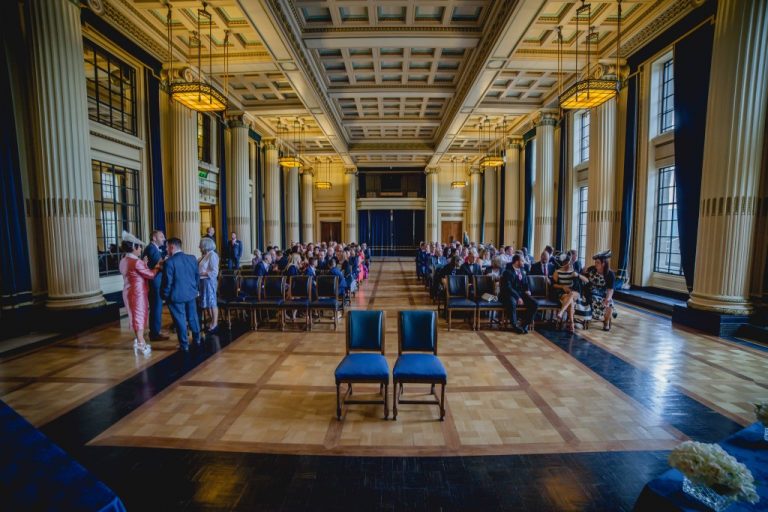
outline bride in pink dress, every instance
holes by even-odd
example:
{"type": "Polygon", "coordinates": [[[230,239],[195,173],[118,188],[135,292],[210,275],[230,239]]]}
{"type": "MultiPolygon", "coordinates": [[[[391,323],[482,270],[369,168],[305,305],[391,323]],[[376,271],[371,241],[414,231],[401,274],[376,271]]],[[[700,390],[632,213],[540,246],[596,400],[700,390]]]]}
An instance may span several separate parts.
{"type": "Polygon", "coordinates": [[[121,250],[125,255],[120,262],[119,269],[124,279],[123,298],[129,317],[129,323],[136,336],[134,343],[134,351],[148,355],[151,351],[151,347],[144,339],[144,333],[148,320],[148,282],[155,277],[159,270],[159,266],[154,269],[149,269],[141,256],[144,244],[129,233],[124,232],[121,250]]]}

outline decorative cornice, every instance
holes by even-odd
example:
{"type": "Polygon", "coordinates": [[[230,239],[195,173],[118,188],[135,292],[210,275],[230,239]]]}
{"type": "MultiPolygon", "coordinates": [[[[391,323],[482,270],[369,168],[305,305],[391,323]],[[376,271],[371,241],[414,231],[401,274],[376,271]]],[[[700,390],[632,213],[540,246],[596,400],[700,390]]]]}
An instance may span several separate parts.
{"type": "MultiPolygon", "coordinates": [[[[692,10],[703,5],[704,2],[697,0],[678,0],[666,10],[657,16],[634,36],[621,45],[620,54],[621,57],[626,57],[631,55],[651,40],[665,28],[692,10]]],[[[661,0],[657,0],[655,7],[661,3],[661,0]]]]}
{"type": "Polygon", "coordinates": [[[108,135],[100,131],[90,130],[90,135],[116,143],[135,149],[140,150],[145,149],[142,145],[131,143],[128,139],[120,138],[113,136],[108,135]]]}
{"type": "Polygon", "coordinates": [[[322,33],[329,36],[363,32],[393,32],[416,33],[420,34],[426,32],[431,32],[449,34],[458,33],[482,36],[482,27],[458,27],[436,26],[373,26],[327,27],[306,27],[303,23],[300,16],[297,15],[292,1],[291,3],[291,9],[302,28],[302,34],[322,33]]]}
{"type": "Polygon", "coordinates": [[[438,174],[439,171],[439,167],[427,167],[424,172],[428,175],[433,174],[438,174]]]}
{"type": "MultiPolygon", "coordinates": [[[[167,48],[159,44],[144,31],[135,24],[114,7],[111,2],[107,1],[104,17],[109,23],[118,28],[126,35],[148,50],[157,58],[163,62],[168,60],[167,48]]],[[[127,7],[137,15],[134,7],[124,0],[120,0],[121,4],[127,7]]]]}
{"type": "Polygon", "coordinates": [[[357,173],[357,168],[355,167],[345,167],[344,172],[347,175],[356,175],[357,173]]]}

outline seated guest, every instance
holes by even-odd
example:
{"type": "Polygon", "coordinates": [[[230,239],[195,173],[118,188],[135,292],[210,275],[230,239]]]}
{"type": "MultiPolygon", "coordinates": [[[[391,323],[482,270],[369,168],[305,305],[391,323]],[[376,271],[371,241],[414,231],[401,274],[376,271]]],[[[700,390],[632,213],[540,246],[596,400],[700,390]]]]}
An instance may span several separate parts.
{"type": "Polygon", "coordinates": [[[535,263],[531,266],[530,275],[542,275],[546,277],[551,280],[553,274],[555,269],[553,264],[549,260],[549,254],[546,250],[542,252],[540,261],[535,263]]]}
{"type": "Polygon", "coordinates": [[[274,261],[276,262],[278,270],[282,273],[284,269],[288,266],[288,256],[287,252],[284,252],[278,249],[276,252],[276,258],[274,261]]]}
{"type": "Polygon", "coordinates": [[[370,270],[371,256],[370,251],[366,243],[362,243],[361,247],[364,255],[366,268],[370,270]]]}
{"type": "Polygon", "coordinates": [[[283,274],[288,277],[299,275],[301,273],[300,270],[301,256],[297,253],[291,253],[288,264],[283,271],[283,274]]]}
{"type": "Polygon", "coordinates": [[[559,321],[563,321],[563,316],[567,310],[568,316],[568,331],[573,333],[575,329],[574,322],[574,302],[579,299],[579,294],[576,289],[579,281],[578,277],[578,273],[574,271],[570,258],[566,252],[560,255],[561,266],[555,272],[553,276],[553,286],[555,293],[560,301],[561,307],[556,316],[559,321]]]}
{"type": "Polygon", "coordinates": [[[523,260],[521,255],[516,254],[513,258],[512,263],[512,268],[507,269],[502,273],[500,281],[500,297],[512,326],[513,331],[520,334],[528,332],[528,327],[532,322],[535,316],[538,306],[535,300],[531,296],[528,284],[527,276],[523,268],[523,260]],[[526,315],[522,320],[519,327],[517,323],[517,308],[522,306],[526,308],[526,315]]]}
{"type": "Polygon", "coordinates": [[[437,297],[441,295],[443,288],[443,279],[448,276],[453,275],[461,274],[461,269],[463,264],[463,259],[459,256],[454,256],[451,263],[447,264],[437,271],[433,280],[431,294],[432,292],[432,297],[437,297]]]}
{"type": "Polygon", "coordinates": [[[316,271],[317,267],[317,262],[316,258],[312,257],[311,256],[308,260],[308,264],[304,273],[308,276],[315,278],[317,275],[316,271]]]}
{"type": "Polygon", "coordinates": [[[480,264],[476,262],[476,255],[474,251],[473,251],[468,254],[465,263],[462,264],[459,273],[465,275],[469,276],[478,275],[482,275],[482,268],[480,264]]]}
{"type": "Polygon", "coordinates": [[[574,270],[581,275],[583,269],[578,257],[578,251],[575,249],[571,249],[569,252],[570,260],[574,270]]]}
{"type": "Polygon", "coordinates": [[[586,284],[586,294],[591,301],[592,313],[592,319],[603,321],[603,331],[610,331],[612,318],[615,316],[614,305],[612,298],[614,291],[615,279],[615,275],[610,266],[610,259],[613,253],[609,250],[593,255],[594,265],[588,268],[583,275],[580,276],[581,281],[586,284]]]}
{"type": "Polygon", "coordinates": [[[340,297],[344,297],[347,289],[347,282],[342,272],[338,267],[335,259],[331,259],[328,263],[329,269],[329,274],[338,278],[338,293],[340,297]]]}
{"type": "Polygon", "coordinates": [[[265,276],[269,274],[272,261],[271,255],[268,253],[264,253],[261,258],[261,261],[254,267],[256,276],[261,277],[265,276]]]}
{"type": "Polygon", "coordinates": [[[251,263],[252,267],[255,268],[261,261],[262,257],[261,253],[262,252],[257,249],[253,250],[253,255],[251,263]]]}

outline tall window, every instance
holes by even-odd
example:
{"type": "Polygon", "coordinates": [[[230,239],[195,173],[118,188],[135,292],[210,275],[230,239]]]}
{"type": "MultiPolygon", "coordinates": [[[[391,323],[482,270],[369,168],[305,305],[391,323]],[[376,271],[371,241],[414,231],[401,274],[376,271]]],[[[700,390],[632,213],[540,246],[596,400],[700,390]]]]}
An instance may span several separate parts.
{"type": "Polygon", "coordinates": [[[111,127],[133,135],[137,135],[136,110],[136,96],[135,73],[134,69],[114,56],[88,40],[84,38],[84,59],[87,87],[88,115],[90,119],[111,127]]]}
{"type": "Polygon", "coordinates": [[[659,114],[659,133],[663,133],[674,128],[674,90],[673,67],[673,60],[669,59],[662,64],[661,73],[660,109],[659,114]]]}
{"type": "Polygon", "coordinates": [[[198,112],[197,128],[198,160],[208,163],[211,163],[211,155],[210,132],[211,119],[206,115],[198,112]]]}
{"type": "Polygon", "coordinates": [[[584,162],[589,160],[589,149],[590,141],[589,137],[590,117],[589,109],[579,115],[580,139],[578,144],[579,152],[579,163],[584,162]]]}
{"type": "Polygon", "coordinates": [[[656,217],[656,227],[654,261],[654,272],[676,275],[683,275],[681,263],[679,244],[679,236],[677,214],[676,189],[674,170],[674,166],[659,169],[656,217]]]}
{"type": "Polygon", "coordinates": [[[140,229],[138,193],[138,171],[94,160],[92,160],[92,170],[94,189],[97,244],[100,275],[105,276],[119,273],[118,267],[121,254],[119,253],[122,231],[126,230],[138,236],[140,229]]]}
{"type": "Polygon", "coordinates": [[[583,267],[585,263],[586,242],[587,236],[587,219],[588,197],[588,186],[583,186],[578,188],[578,227],[577,229],[579,260],[583,267]]]}

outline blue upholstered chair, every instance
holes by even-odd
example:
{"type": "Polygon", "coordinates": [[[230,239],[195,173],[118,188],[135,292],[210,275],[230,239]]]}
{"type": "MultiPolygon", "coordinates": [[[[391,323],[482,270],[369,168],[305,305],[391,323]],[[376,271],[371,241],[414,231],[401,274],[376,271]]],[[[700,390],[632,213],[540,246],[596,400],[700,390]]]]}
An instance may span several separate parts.
{"type": "Polygon", "coordinates": [[[256,329],[258,325],[256,309],[258,305],[259,299],[261,292],[262,282],[262,278],[252,275],[246,275],[240,274],[240,283],[238,295],[240,303],[238,308],[250,313],[251,323],[252,329],[256,329]]]}
{"type": "Polygon", "coordinates": [[[275,318],[279,323],[280,328],[282,329],[284,319],[280,309],[285,299],[285,282],[286,278],[282,276],[266,276],[261,279],[263,284],[260,290],[260,295],[257,304],[258,311],[264,312],[264,320],[269,321],[270,316],[274,313],[275,318]]]}
{"type": "Polygon", "coordinates": [[[322,311],[329,310],[333,313],[333,320],[334,330],[337,330],[339,311],[343,312],[343,301],[338,298],[338,277],[330,275],[319,275],[315,278],[316,286],[316,296],[310,304],[310,308],[313,312],[318,311],[318,318],[314,321],[320,322],[322,311]]]}
{"type": "Polygon", "coordinates": [[[505,309],[503,303],[498,300],[495,281],[493,277],[489,275],[473,276],[474,282],[474,299],[477,305],[477,315],[475,324],[475,328],[479,330],[481,318],[481,314],[485,312],[489,313],[489,323],[491,323],[491,317],[490,312],[497,312],[499,319],[499,325],[501,325],[505,309]],[[496,297],[496,300],[489,301],[482,298],[485,293],[496,297]]]}
{"type": "MultiPolygon", "coordinates": [[[[286,295],[281,307],[285,312],[290,311],[294,312],[294,317],[296,312],[301,312],[305,315],[302,320],[307,331],[310,327],[310,322],[309,307],[311,299],[312,281],[312,277],[298,275],[289,277],[287,291],[286,295]]],[[[284,317],[280,328],[284,328],[286,321],[284,317]]],[[[291,323],[299,323],[295,318],[291,323]]]]}
{"type": "Polygon", "coordinates": [[[355,404],[384,404],[384,419],[388,419],[388,398],[389,366],[384,356],[385,350],[385,316],[383,311],[361,311],[349,311],[347,315],[346,344],[346,355],[336,368],[335,374],[337,401],[337,417],[340,421],[342,414],[342,405],[355,404]],[[382,396],[382,400],[351,400],[353,383],[379,383],[379,391],[382,396]],[[343,382],[349,386],[342,400],[340,390],[343,382]]]}
{"type": "Polygon", "coordinates": [[[229,275],[220,275],[218,283],[217,302],[218,307],[222,313],[222,319],[226,321],[230,329],[231,327],[231,314],[232,310],[236,309],[240,306],[240,302],[238,294],[239,284],[239,279],[235,274],[229,275]]]}
{"type": "Polygon", "coordinates": [[[453,312],[465,312],[470,314],[470,322],[474,330],[477,305],[475,301],[471,300],[469,296],[468,276],[464,275],[450,275],[445,278],[445,285],[446,301],[445,306],[448,325],[448,330],[451,331],[452,319],[453,312]]]}
{"type": "Polygon", "coordinates": [[[444,418],[445,412],[445,388],[447,381],[447,372],[437,355],[437,313],[433,311],[400,311],[398,319],[398,357],[393,372],[393,419],[397,420],[397,407],[399,403],[412,404],[433,404],[439,406],[441,422],[444,418]],[[400,400],[405,383],[419,383],[431,385],[431,393],[436,398],[432,400],[400,400]],[[441,384],[441,395],[439,400],[435,392],[435,384],[441,384]]]}

